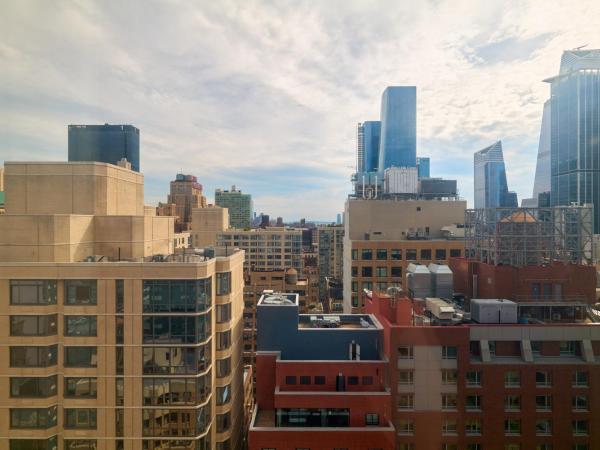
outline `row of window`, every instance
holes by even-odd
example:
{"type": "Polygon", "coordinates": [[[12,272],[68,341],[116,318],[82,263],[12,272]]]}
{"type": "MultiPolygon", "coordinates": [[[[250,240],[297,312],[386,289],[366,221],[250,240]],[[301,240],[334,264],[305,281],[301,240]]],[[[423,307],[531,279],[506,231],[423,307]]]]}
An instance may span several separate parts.
{"type": "MultiPolygon", "coordinates": [[[[482,435],[482,421],[478,418],[469,418],[465,420],[464,429],[465,434],[471,436],[482,435]]],[[[537,436],[548,436],[552,435],[553,422],[549,419],[537,419],[535,425],[535,431],[537,436]]],[[[504,424],[504,435],[521,435],[521,421],[518,419],[505,419],[504,424]]],[[[412,435],[415,431],[414,421],[411,419],[399,419],[397,430],[399,435],[412,435]]],[[[572,434],[576,436],[587,435],[588,431],[588,420],[572,420],[571,427],[572,434]]],[[[457,435],[459,431],[458,428],[458,423],[456,419],[447,419],[443,422],[441,431],[443,435],[457,435]]]]}
{"type": "MultiPolygon", "coordinates": [[[[402,249],[376,249],[367,249],[360,249],[360,260],[398,260],[403,260],[403,253],[402,249]]],[[[420,260],[446,260],[449,253],[449,257],[461,257],[462,253],[462,249],[450,249],[449,251],[445,249],[420,249],[420,260]],[[433,254],[436,258],[431,258],[433,254]]],[[[417,249],[405,249],[405,260],[417,260],[417,249]]],[[[352,249],[352,260],[359,260],[359,249],[352,249]]]]}
{"type": "Polygon", "coordinates": [[[212,320],[210,311],[200,316],[143,316],[143,344],[158,343],[186,343],[191,344],[203,342],[210,338],[212,330],[212,320]]]}
{"type": "MultiPolygon", "coordinates": [[[[14,429],[46,429],[57,425],[57,405],[49,408],[15,408],[10,410],[10,426],[14,429]]],[[[95,408],[64,408],[64,428],[78,428],[95,429],[97,425],[97,413],[95,408]]]]}
{"type": "MultiPolygon", "coordinates": [[[[397,350],[397,359],[414,359],[414,346],[400,346],[397,350]]],[[[457,359],[458,351],[457,346],[442,346],[442,359],[457,359]]]]}
{"type": "MultiPolygon", "coordinates": [[[[301,376],[297,377],[298,376],[285,376],[285,385],[294,385],[298,384],[298,380],[300,385],[308,385],[313,384],[318,385],[322,385],[326,384],[326,376],[316,376],[312,377],[308,375],[301,376]]],[[[373,376],[348,376],[344,378],[348,385],[373,385],[373,376]]]]}
{"type": "MultiPolygon", "coordinates": [[[[508,388],[517,388],[521,386],[521,373],[517,370],[510,370],[504,372],[504,386],[508,388]]],[[[470,370],[465,373],[465,381],[467,387],[481,387],[483,380],[481,371],[475,370],[470,370]]],[[[535,371],[535,378],[536,386],[541,387],[548,387],[552,385],[552,372],[541,370],[535,371]]],[[[589,375],[587,371],[574,371],[572,374],[572,386],[579,388],[588,387],[589,375]]],[[[444,369],[440,371],[443,385],[456,385],[458,381],[458,371],[454,369],[444,369]]],[[[414,370],[398,370],[398,384],[405,385],[412,385],[414,381],[414,370]]],[[[446,356],[454,354],[451,350],[446,356]]]]}
{"type": "MultiPolygon", "coordinates": [[[[28,346],[10,347],[10,367],[47,367],[57,365],[58,345],[51,345],[49,346],[28,346]]],[[[96,367],[97,363],[97,348],[89,346],[69,346],[64,348],[64,367],[96,367]]]]}
{"type": "MultiPolygon", "coordinates": [[[[402,267],[391,267],[389,271],[387,267],[383,266],[379,266],[375,267],[375,273],[372,266],[362,266],[360,273],[362,277],[367,278],[375,276],[376,277],[384,278],[388,277],[388,272],[390,277],[397,278],[402,278],[402,267]]],[[[352,277],[358,277],[359,275],[359,268],[356,266],[352,266],[351,273],[352,277]]],[[[353,291],[356,292],[356,289],[353,288],[353,291]]]]}
{"type": "MultiPolygon", "coordinates": [[[[573,444],[569,447],[554,448],[552,444],[548,443],[542,443],[536,444],[535,448],[522,446],[520,443],[506,443],[503,448],[505,450],[568,450],[591,450],[587,443],[579,443],[573,444]]],[[[457,443],[443,443],[440,450],[458,450],[462,448],[457,443]]],[[[467,443],[464,449],[467,450],[484,450],[483,444],[477,443],[467,443]]],[[[398,450],[416,450],[417,446],[412,443],[400,443],[398,446],[398,450]]]]}

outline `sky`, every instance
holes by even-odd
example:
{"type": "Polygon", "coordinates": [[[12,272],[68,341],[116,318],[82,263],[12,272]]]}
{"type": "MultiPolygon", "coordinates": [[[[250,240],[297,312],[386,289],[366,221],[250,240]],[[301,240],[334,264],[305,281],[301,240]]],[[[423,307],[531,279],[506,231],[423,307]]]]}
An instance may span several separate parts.
{"type": "Polygon", "coordinates": [[[180,172],[196,175],[212,203],[215,189],[235,186],[253,196],[255,210],[290,221],[301,218],[331,221],[343,210],[355,165],[356,123],[378,119],[382,91],[389,85],[417,85],[417,155],[431,157],[431,175],[458,179],[460,193],[472,206],[473,188],[473,153],[501,139],[503,143],[509,188],[518,192],[519,199],[531,196],[543,104],[549,95],[549,85],[541,81],[557,73],[562,51],[587,44],[592,48],[600,48],[600,4],[599,0],[541,1],[355,1],[345,0],[241,1],[49,1],[7,0],[0,2],[0,160],[67,160],[67,124],[133,124],[141,130],[141,169],[145,176],[145,201],[150,204],[166,200],[170,182],[180,172]]]}

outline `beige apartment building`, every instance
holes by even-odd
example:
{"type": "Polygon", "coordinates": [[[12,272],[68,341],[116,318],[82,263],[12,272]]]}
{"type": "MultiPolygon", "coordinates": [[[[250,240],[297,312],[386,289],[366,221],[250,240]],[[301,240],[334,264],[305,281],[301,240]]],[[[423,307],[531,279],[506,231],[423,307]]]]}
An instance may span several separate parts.
{"type": "Polygon", "coordinates": [[[280,269],[295,268],[301,275],[303,270],[302,257],[302,230],[283,227],[269,227],[262,229],[243,230],[235,229],[217,233],[217,245],[221,247],[234,248],[239,248],[245,251],[245,269],[258,271],[280,269]]]}
{"type": "Polygon", "coordinates": [[[200,248],[217,245],[217,234],[227,230],[229,226],[229,216],[228,209],[217,206],[209,205],[209,206],[192,210],[191,229],[191,242],[193,247],[200,248]]]}
{"type": "Polygon", "coordinates": [[[6,189],[10,194],[6,214],[0,217],[0,413],[0,450],[225,450],[242,448],[244,395],[242,354],[243,272],[243,251],[219,253],[209,258],[195,252],[173,255],[173,217],[146,216],[143,201],[143,175],[105,163],[6,163],[6,189]]]}
{"type": "Polygon", "coordinates": [[[364,289],[385,292],[389,287],[398,286],[406,287],[406,269],[411,262],[426,264],[433,262],[447,264],[449,258],[464,256],[464,215],[467,201],[457,200],[410,200],[390,199],[382,200],[348,199],[345,206],[343,258],[343,281],[344,313],[362,312],[365,298],[364,289]]]}

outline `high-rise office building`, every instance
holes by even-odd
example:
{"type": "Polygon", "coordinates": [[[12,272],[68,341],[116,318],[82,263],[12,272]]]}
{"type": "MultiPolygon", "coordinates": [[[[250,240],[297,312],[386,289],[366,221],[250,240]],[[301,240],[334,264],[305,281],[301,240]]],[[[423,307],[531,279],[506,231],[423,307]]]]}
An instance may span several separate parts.
{"type": "Polygon", "coordinates": [[[549,193],[551,190],[551,152],[550,148],[551,138],[551,101],[549,100],[544,103],[537,158],[535,175],[532,198],[523,200],[523,206],[529,206],[533,207],[542,206],[548,206],[539,204],[539,198],[541,194],[549,193]]]}
{"type": "Polygon", "coordinates": [[[507,181],[501,141],[499,141],[479,151],[474,154],[474,202],[475,208],[512,207],[517,207],[517,201],[516,193],[508,191],[507,181]]]}
{"type": "Polygon", "coordinates": [[[357,172],[371,172],[376,171],[379,163],[379,149],[380,145],[381,121],[366,121],[359,124],[357,147],[357,172]]]}
{"type": "Polygon", "coordinates": [[[378,171],[382,173],[386,169],[392,167],[416,167],[416,86],[390,86],[385,89],[382,96],[381,113],[381,136],[380,141],[378,171]]]}
{"type": "Polygon", "coordinates": [[[229,213],[230,227],[233,228],[244,229],[252,227],[252,218],[253,206],[251,194],[243,194],[241,190],[237,190],[235,185],[229,190],[216,189],[215,194],[215,205],[228,209],[229,213]]]}
{"type": "Polygon", "coordinates": [[[174,218],[143,214],[143,175],[121,167],[96,162],[76,163],[7,163],[7,214],[0,217],[0,307],[3,311],[0,344],[0,414],[0,450],[206,450],[242,448],[243,405],[242,324],[243,252],[230,250],[212,256],[193,252],[182,255],[173,254],[174,218]]]}
{"type": "Polygon", "coordinates": [[[430,158],[428,157],[417,157],[417,165],[418,177],[419,179],[424,178],[429,178],[430,176],[430,158]]]}
{"type": "Polygon", "coordinates": [[[92,161],[116,164],[123,158],[130,162],[134,171],[140,172],[140,156],[139,152],[140,142],[140,130],[132,125],[68,125],[68,161],[92,161]]]}
{"type": "Polygon", "coordinates": [[[550,142],[551,164],[551,205],[583,204],[588,203],[594,204],[594,233],[600,234],[600,95],[600,50],[568,50],[562,54],[559,74],[546,80],[551,84],[550,110],[551,116],[551,137],[550,142]]]}
{"type": "Polygon", "coordinates": [[[207,206],[206,198],[203,194],[203,186],[197,182],[197,177],[191,175],[177,174],[176,179],[170,182],[170,193],[166,204],[160,203],[157,209],[158,215],[171,215],[174,211],[176,218],[175,226],[177,232],[189,231],[191,229],[192,215],[193,208],[203,208],[207,206]]]}
{"type": "Polygon", "coordinates": [[[342,280],[343,268],[343,244],[344,228],[341,224],[336,226],[330,225],[317,227],[318,239],[318,263],[319,285],[319,297],[322,303],[327,300],[327,279],[331,279],[342,280]]]}

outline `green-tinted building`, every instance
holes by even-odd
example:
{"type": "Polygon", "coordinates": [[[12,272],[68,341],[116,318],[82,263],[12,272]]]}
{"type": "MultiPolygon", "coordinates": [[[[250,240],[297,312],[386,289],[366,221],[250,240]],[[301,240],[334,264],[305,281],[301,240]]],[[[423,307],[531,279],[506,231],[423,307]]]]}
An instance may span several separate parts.
{"type": "Polygon", "coordinates": [[[225,208],[228,208],[229,216],[229,223],[230,227],[243,229],[246,228],[250,228],[252,224],[252,220],[253,206],[251,194],[243,194],[241,190],[237,190],[235,186],[231,186],[231,190],[225,190],[217,189],[215,192],[215,205],[225,208]]]}

